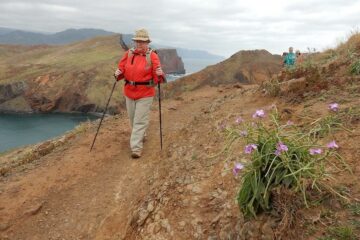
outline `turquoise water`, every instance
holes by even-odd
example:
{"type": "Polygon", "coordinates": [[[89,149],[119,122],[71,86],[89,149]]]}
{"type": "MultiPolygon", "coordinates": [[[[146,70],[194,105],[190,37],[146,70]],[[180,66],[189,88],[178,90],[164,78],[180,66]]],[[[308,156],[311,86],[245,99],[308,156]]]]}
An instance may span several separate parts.
{"type": "Polygon", "coordinates": [[[72,129],[81,122],[91,120],[97,119],[97,117],[88,115],[78,114],[0,114],[0,152],[17,147],[25,145],[37,143],[61,135],[65,132],[72,129]]]}

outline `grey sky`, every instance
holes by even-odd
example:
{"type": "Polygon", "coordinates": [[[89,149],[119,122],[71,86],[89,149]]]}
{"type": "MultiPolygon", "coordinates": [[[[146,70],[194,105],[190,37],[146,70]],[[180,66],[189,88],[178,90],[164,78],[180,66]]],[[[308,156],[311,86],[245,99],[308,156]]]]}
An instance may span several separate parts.
{"type": "Polygon", "coordinates": [[[56,32],[71,28],[100,28],[105,30],[123,33],[133,33],[136,28],[143,27],[147,28],[154,43],[179,47],[204,50],[227,57],[240,50],[247,49],[266,49],[273,53],[280,53],[287,50],[289,46],[305,51],[309,47],[321,50],[325,48],[334,46],[349,35],[351,31],[359,30],[360,24],[360,0],[257,0],[247,1],[235,0],[231,1],[217,0],[116,0],[0,0],[0,26],[35,31],[56,32]]]}

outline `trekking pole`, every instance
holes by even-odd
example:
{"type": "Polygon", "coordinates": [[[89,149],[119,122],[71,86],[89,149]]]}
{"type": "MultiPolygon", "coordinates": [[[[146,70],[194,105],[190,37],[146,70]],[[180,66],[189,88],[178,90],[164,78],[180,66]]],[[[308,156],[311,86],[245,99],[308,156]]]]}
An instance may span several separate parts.
{"type": "Polygon", "coordinates": [[[162,149],[163,144],[162,137],[162,123],[161,108],[161,94],[160,81],[158,84],[158,94],[159,110],[159,114],[160,130],[160,135],[161,151],[162,149]]]}
{"type": "Polygon", "coordinates": [[[103,120],[109,104],[111,98],[117,82],[116,76],[114,74],[115,80],[115,81],[112,89],[108,100],[104,111],[96,133],[90,149],[90,153],[91,151],[92,150],[96,140],[97,136],[103,120]]]}
{"type": "MultiPolygon", "coordinates": [[[[158,93],[159,109],[159,114],[160,130],[160,135],[161,151],[162,149],[163,144],[162,137],[162,122],[161,105],[161,91],[160,82],[158,82],[158,93]]],[[[165,83],[167,82],[166,78],[162,76],[164,84],[165,83]]]]}

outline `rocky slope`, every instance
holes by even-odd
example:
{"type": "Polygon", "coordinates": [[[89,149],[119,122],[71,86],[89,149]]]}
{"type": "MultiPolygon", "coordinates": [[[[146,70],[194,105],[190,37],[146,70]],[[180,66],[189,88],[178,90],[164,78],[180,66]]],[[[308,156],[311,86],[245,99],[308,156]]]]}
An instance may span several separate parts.
{"type": "MultiPolygon", "coordinates": [[[[225,85],[201,84],[193,91],[185,91],[176,97],[167,99],[163,102],[163,117],[164,149],[159,148],[159,126],[157,104],[152,108],[151,121],[143,157],[138,160],[131,159],[128,144],[130,134],[126,113],[106,118],[93,151],[88,152],[98,124],[84,124],[62,138],[3,154],[0,159],[0,238],[5,239],[154,239],[242,239],[246,240],[269,239],[359,239],[360,233],[359,201],[360,197],[359,172],[360,111],[359,107],[360,67],[360,37],[354,44],[341,46],[332,53],[327,52],[309,59],[296,69],[289,69],[274,77],[270,85],[246,84],[233,83],[225,85]],[[341,157],[325,166],[329,171],[328,185],[337,193],[325,191],[318,195],[310,192],[308,207],[297,205],[298,196],[284,194],[277,198],[277,207],[271,211],[260,213],[257,218],[245,218],[240,211],[235,200],[240,186],[243,172],[236,176],[231,172],[236,162],[250,163],[250,156],[244,153],[244,145],[241,141],[233,143],[232,148],[228,143],[228,129],[239,124],[236,120],[240,115],[247,124],[254,125],[253,113],[258,109],[263,109],[267,113],[276,107],[280,116],[279,120],[283,125],[290,121],[300,129],[308,124],[316,124],[326,118],[325,127],[330,124],[329,134],[320,137],[321,145],[335,139],[339,147],[336,151],[341,157]],[[299,88],[297,97],[302,101],[292,101],[292,97],[297,88],[288,81],[304,78],[306,82],[303,86],[314,83],[317,88],[299,88]],[[340,103],[340,109],[329,118],[328,103],[340,103]],[[292,90],[268,91],[275,88],[280,88],[285,84],[292,85],[292,90]],[[357,57],[349,59],[349,51],[357,57]],[[315,84],[319,80],[328,84],[315,84]]],[[[268,121],[267,115],[262,121],[268,121]]]]}
{"type": "MultiPolygon", "coordinates": [[[[84,41],[62,46],[49,46],[45,45],[31,46],[0,45],[0,111],[29,112],[102,112],[110,93],[114,80],[112,75],[118,61],[125,51],[119,43],[119,35],[114,36],[99,37],[84,41]]],[[[172,49],[162,49],[160,53],[165,71],[174,72],[184,71],[183,62],[172,49]]],[[[110,113],[119,113],[125,104],[122,96],[122,81],[117,87],[109,108],[110,113]]]]}
{"type": "MultiPolygon", "coordinates": [[[[251,121],[251,116],[255,110],[261,108],[267,111],[275,104],[281,112],[286,113],[286,117],[301,125],[304,112],[309,116],[319,116],[325,114],[326,103],[335,100],[333,96],[343,100],[346,94],[347,106],[355,106],[360,103],[357,98],[347,92],[342,95],[334,88],[326,92],[326,102],[318,101],[314,98],[309,98],[302,104],[289,104],[284,100],[262,95],[258,90],[258,86],[252,85],[236,88],[231,85],[220,87],[206,87],[182,94],[181,98],[163,101],[163,114],[164,149],[160,151],[159,144],[158,112],[154,105],[148,141],[145,146],[143,158],[135,161],[129,157],[130,153],[128,147],[129,131],[125,114],[114,118],[106,118],[94,149],[90,154],[89,148],[96,130],[96,125],[85,125],[62,138],[27,149],[21,149],[5,155],[1,158],[2,168],[0,204],[1,205],[0,232],[1,239],[26,239],[30,236],[34,239],[214,239],[273,239],[281,223],[278,216],[260,215],[257,220],[246,219],[241,215],[235,200],[241,177],[235,178],[232,173],[233,164],[246,157],[242,152],[242,146],[235,148],[230,156],[222,152],[225,140],[221,126],[225,121],[230,125],[235,124],[236,116],[242,116],[247,121],[251,121]]],[[[292,229],[297,235],[283,235],[283,239],[317,239],[331,232],[330,228],[350,226],[345,220],[359,221],[358,215],[349,206],[356,207],[356,202],[344,203],[335,197],[327,196],[320,205],[316,204],[303,211],[304,219],[292,229]]],[[[359,123],[354,122],[352,133],[339,131],[335,136],[345,161],[353,167],[353,175],[346,172],[337,172],[335,186],[343,186],[353,199],[359,199],[360,189],[357,183],[360,169],[356,163],[359,153],[355,150],[359,135],[359,123]]],[[[355,228],[353,234],[359,233],[355,228]]]]}
{"type": "Polygon", "coordinates": [[[278,73],[281,69],[281,60],[280,56],[274,55],[265,50],[254,50],[250,51],[240,51],[229,58],[217,64],[210,66],[199,72],[185,77],[166,88],[170,96],[178,94],[184,91],[196,89],[205,85],[216,86],[224,84],[233,84],[237,83],[241,84],[260,83],[270,79],[273,75],[278,73]]]}

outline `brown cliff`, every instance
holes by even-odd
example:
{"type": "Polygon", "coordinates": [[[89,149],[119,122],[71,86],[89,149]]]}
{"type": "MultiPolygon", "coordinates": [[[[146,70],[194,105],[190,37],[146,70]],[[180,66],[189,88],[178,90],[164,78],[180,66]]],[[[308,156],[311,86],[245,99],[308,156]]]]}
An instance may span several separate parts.
{"type": "Polygon", "coordinates": [[[185,70],[183,61],[182,61],[181,57],[178,56],[177,51],[176,49],[158,49],[157,52],[163,67],[164,72],[168,74],[185,74],[185,70]]]}

